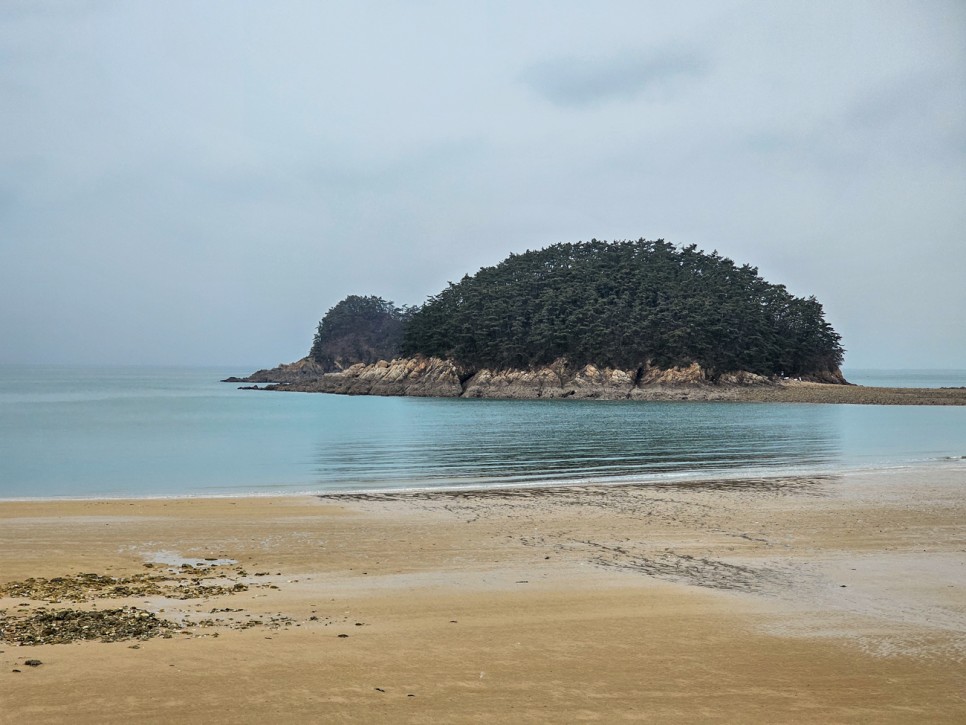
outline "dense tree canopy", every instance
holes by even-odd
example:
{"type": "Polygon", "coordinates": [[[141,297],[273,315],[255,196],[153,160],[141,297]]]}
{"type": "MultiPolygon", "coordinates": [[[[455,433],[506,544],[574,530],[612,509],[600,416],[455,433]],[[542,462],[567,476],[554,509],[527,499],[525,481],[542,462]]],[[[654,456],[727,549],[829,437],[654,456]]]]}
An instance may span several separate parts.
{"type": "Polygon", "coordinates": [[[330,370],[340,368],[356,362],[372,363],[382,359],[391,359],[399,354],[403,335],[403,326],[409,311],[405,308],[396,308],[393,303],[374,296],[365,297],[352,295],[343,300],[330,309],[319,323],[309,356],[330,370]]]}
{"type": "Polygon", "coordinates": [[[560,244],[510,257],[495,267],[486,268],[449,286],[412,314],[406,325],[401,352],[451,358],[471,367],[526,367],[565,358],[574,366],[589,363],[630,369],[648,363],[664,367],[699,362],[712,377],[726,371],[745,370],[767,375],[805,375],[837,370],[844,356],[839,336],[825,320],[822,306],[814,297],[796,298],[781,285],[768,284],[751,265],[740,266],[716,253],[706,254],[692,245],[680,249],[662,240],[643,240],[611,243],[600,241],[560,244]]]}

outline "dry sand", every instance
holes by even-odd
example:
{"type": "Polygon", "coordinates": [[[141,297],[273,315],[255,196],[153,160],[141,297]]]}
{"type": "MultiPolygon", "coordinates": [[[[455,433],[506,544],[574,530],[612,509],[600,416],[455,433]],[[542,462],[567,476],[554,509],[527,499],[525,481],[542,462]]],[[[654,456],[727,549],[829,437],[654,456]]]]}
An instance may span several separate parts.
{"type": "Polygon", "coordinates": [[[5,723],[250,722],[824,722],[966,722],[966,461],[931,467],[829,477],[670,485],[369,496],[0,503],[0,584],[90,572],[118,577],[162,571],[181,557],[231,559],[239,563],[214,566],[223,583],[245,583],[248,590],[200,600],[154,596],[51,603],[20,597],[0,599],[9,620],[47,609],[137,606],[188,626],[167,639],[21,646],[0,642],[0,720],[5,723]]]}

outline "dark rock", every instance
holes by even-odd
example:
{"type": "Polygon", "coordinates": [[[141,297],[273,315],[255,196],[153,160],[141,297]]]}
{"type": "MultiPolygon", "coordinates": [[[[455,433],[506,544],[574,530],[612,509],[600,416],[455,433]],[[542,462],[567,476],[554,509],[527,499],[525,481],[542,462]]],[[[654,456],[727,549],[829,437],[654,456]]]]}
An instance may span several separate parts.
{"type": "Polygon", "coordinates": [[[28,659],[23,664],[27,666],[33,667],[37,667],[43,664],[42,661],[35,659],[28,659]]]}

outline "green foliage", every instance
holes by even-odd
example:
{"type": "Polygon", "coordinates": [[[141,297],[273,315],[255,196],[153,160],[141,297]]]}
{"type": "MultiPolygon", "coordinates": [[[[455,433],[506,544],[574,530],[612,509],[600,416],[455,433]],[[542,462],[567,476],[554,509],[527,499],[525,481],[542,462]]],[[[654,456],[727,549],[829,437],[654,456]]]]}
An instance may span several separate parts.
{"type": "Polygon", "coordinates": [[[649,363],[664,367],[699,362],[712,377],[727,371],[746,370],[763,374],[803,375],[837,370],[844,356],[839,336],[824,319],[821,305],[813,298],[794,298],[783,286],[766,283],[753,266],[739,266],[714,252],[706,255],[693,245],[679,249],[663,240],[611,242],[597,241],[557,245],[516,255],[449,286],[410,315],[401,348],[404,355],[420,354],[450,358],[469,366],[523,368],[565,358],[573,365],[593,364],[631,369],[649,363]]]}
{"type": "Polygon", "coordinates": [[[372,363],[382,359],[391,359],[399,354],[402,340],[404,323],[409,314],[408,308],[396,308],[393,303],[374,296],[353,296],[346,298],[330,309],[319,323],[309,357],[331,370],[357,362],[372,363]]]}

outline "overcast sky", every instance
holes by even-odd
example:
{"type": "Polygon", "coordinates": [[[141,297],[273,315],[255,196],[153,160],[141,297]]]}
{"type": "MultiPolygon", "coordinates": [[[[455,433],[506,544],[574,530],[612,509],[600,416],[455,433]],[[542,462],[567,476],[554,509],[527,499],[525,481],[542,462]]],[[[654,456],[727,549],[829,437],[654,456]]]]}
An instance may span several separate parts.
{"type": "Polygon", "coordinates": [[[234,373],[303,357],[320,316],[347,294],[372,294],[415,305],[459,278],[522,251],[568,240],[662,238],[754,264],[766,280],[819,299],[847,348],[846,367],[966,367],[966,2],[688,2],[265,2],[4,0],[0,5],[0,362],[224,364],[234,373]]]}

